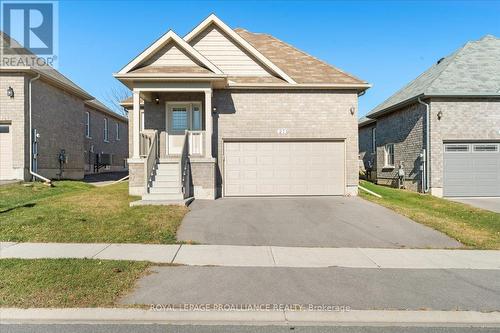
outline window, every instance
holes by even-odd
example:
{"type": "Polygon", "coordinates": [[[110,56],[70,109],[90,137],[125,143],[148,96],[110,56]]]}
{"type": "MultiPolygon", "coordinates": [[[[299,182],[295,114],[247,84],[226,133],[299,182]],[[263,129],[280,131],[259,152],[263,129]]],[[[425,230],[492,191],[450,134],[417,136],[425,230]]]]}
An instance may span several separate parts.
{"type": "Polygon", "coordinates": [[[116,123],[116,140],[120,140],[120,128],[119,123],[116,123]]]}
{"type": "Polygon", "coordinates": [[[449,144],[445,146],[445,151],[448,152],[468,152],[469,150],[469,145],[465,144],[449,144]]]}
{"type": "Polygon", "coordinates": [[[193,105],[192,112],[192,130],[201,130],[202,125],[201,118],[201,111],[199,106],[197,105],[193,105]]]}
{"type": "Polygon", "coordinates": [[[104,118],[104,140],[105,142],[109,142],[109,134],[108,123],[108,119],[106,118],[104,118]]]}
{"type": "Polygon", "coordinates": [[[85,127],[85,134],[87,138],[90,138],[90,113],[88,112],[86,112],[85,127]]]}
{"type": "Polygon", "coordinates": [[[394,167],[394,144],[387,144],[385,145],[384,158],[384,166],[387,167],[394,167]]]}
{"type": "Polygon", "coordinates": [[[376,128],[374,128],[376,127],[372,128],[372,153],[376,153],[376,128]]]}
{"type": "Polygon", "coordinates": [[[498,150],[498,146],[494,144],[475,144],[474,147],[474,152],[497,152],[498,150]]]}
{"type": "Polygon", "coordinates": [[[183,131],[187,129],[188,129],[188,115],[187,108],[185,107],[173,107],[172,110],[172,130],[177,131],[183,131]]]}

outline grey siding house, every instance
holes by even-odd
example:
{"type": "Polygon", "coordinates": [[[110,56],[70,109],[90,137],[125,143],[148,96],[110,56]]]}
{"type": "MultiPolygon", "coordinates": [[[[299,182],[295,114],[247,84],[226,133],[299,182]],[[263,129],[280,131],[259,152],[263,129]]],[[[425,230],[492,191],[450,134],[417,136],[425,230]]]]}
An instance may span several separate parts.
{"type": "Polygon", "coordinates": [[[130,130],[130,194],[142,195],[143,201],[181,201],[191,197],[213,199],[222,196],[344,195],[356,195],[358,182],[358,152],[357,123],[358,95],[370,87],[367,83],[313,57],[269,35],[252,33],[243,29],[232,29],[213,14],[182,38],[170,30],[114,76],[133,91],[133,97],[123,102],[131,115],[130,130]]]}
{"type": "Polygon", "coordinates": [[[102,172],[106,170],[127,170],[124,161],[128,154],[127,137],[127,118],[113,112],[59,72],[47,65],[40,66],[24,65],[26,59],[37,58],[34,54],[23,48],[14,40],[0,32],[1,51],[0,80],[0,180],[30,180],[34,177],[40,179],[82,179],[85,173],[102,172]],[[95,170],[87,165],[90,151],[97,153],[116,156],[110,166],[95,170]],[[99,141],[98,132],[104,133],[103,124],[104,118],[109,119],[110,141],[107,143],[99,141]],[[116,124],[120,124],[123,140],[118,141],[113,138],[116,124]],[[92,113],[90,128],[93,138],[86,135],[87,113],[92,113]],[[16,45],[12,47],[6,45],[16,45]]]}
{"type": "Polygon", "coordinates": [[[366,115],[371,121],[364,120],[359,122],[359,145],[360,155],[364,160],[373,155],[376,167],[376,181],[380,184],[393,185],[397,184],[399,168],[404,170],[406,187],[415,191],[428,192],[439,197],[500,196],[500,39],[489,35],[477,41],[471,41],[451,55],[441,59],[433,66],[366,115]],[[375,142],[375,153],[372,148],[371,142],[375,142]]]}

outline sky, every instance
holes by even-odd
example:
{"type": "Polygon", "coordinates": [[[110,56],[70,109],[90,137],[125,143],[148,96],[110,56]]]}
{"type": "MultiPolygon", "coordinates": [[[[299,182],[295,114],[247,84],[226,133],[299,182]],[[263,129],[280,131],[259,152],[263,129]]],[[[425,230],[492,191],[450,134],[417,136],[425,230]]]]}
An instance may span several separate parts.
{"type": "Polygon", "coordinates": [[[362,116],[431,66],[439,59],[450,54],[470,40],[477,40],[489,33],[500,38],[500,1],[348,1],[180,1],[88,1],[62,0],[59,4],[59,70],[91,94],[106,103],[111,90],[121,84],[111,76],[171,28],[182,37],[213,12],[232,28],[241,27],[253,32],[262,32],[270,34],[373,85],[359,101],[359,115],[362,116]]]}

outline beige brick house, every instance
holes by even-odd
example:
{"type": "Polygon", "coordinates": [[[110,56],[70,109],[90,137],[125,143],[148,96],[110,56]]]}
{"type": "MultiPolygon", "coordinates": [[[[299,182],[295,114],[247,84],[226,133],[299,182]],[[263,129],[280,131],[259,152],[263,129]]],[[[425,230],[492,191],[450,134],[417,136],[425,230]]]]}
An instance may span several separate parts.
{"type": "Polygon", "coordinates": [[[182,38],[170,30],[114,76],[133,90],[133,97],[122,103],[130,112],[130,193],[143,196],[143,200],[183,200],[190,197],[212,199],[222,196],[342,195],[356,195],[358,182],[357,147],[357,123],[358,95],[369,87],[367,83],[321,61],[269,35],[252,33],[242,29],[232,29],[212,14],[182,38]]]}
{"type": "Polygon", "coordinates": [[[459,197],[478,196],[500,196],[500,39],[493,36],[486,36],[479,40],[470,42],[452,54],[439,60],[436,64],[378,106],[359,122],[359,144],[360,156],[367,168],[370,163],[376,168],[376,181],[381,184],[396,186],[400,167],[404,170],[406,187],[415,191],[428,192],[437,196],[459,197]]]}
{"type": "Polygon", "coordinates": [[[13,40],[9,43],[5,43],[9,37],[1,32],[0,73],[0,180],[30,180],[34,177],[40,179],[82,179],[86,173],[121,170],[127,170],[125,160],[128,155],[128,119],[112,111],[60,73],[49,66],[33,66],[30,60],[37,57],[17,44],[15,48],[6,46],[17,43],[13,40]],[[96,156],[100,156],[105,165],[100,164],[98,170],[94,166],[96,156]],[[108,140],[103,139],[105,122],[108,122],[108,140]],[[116,133],[121,136],[117,140],[116,133]]]}

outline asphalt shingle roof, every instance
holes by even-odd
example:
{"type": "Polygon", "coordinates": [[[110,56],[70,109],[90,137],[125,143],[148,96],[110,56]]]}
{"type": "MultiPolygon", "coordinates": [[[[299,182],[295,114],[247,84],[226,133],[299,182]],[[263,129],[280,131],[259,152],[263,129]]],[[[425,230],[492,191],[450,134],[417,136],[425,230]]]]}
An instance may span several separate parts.
{"type": "Polygon", "coordinates": [[[256,49],[298,83],[311,84],[366,84],[366,82],[355,77],[292,46],[268,34],[253,33],[243,29],[239,28],[233,30],[249,43],[256,49]]]}
{"type": "Polygon", "coordinates": [[[472,41],[450,55],[442,59],[414,80],[369,112],[366,116],[372,116],[392,107],[410,100],[419,96],[500,96],[500,39],[492,35],[488,35],[477,41],[472,41]]]}

